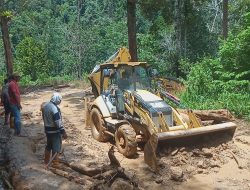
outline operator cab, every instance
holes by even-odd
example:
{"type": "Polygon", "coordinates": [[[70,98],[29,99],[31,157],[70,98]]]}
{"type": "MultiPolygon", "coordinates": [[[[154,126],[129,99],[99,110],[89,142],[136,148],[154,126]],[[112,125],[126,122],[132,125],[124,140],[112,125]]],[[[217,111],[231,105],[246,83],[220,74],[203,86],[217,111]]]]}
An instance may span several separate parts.
{"type": "Polygon", "coordinates": [[[103,68],[102,75],[103,76],[101,81],[103,89],[101,93],[104,99],[109,110],[113,117],[117,117],[118,112],[122,114],[125,112],[125,103],[130,105],[130,102],[125,102],[125,99],[129,101],[129,98],[124,98],[124,96],[130,96],[130,94],[134,94],[137,90],[146,90],[150,89],[151,83],[150,78],[150,74],[147,66],[145,63],[134,65],[124,63],[116,67],[108,67],[109,65],[105,68],[103,68]]]}
{"type": "Polygon", "coordinates": [[[147,68],[139,65],[135,66],[126,65],[122,65],[122,66],[113,69],[109,69],[109,76],[108,74],[109,80],[109,86],[116,84],[119,89],[124,91],[125,90],[131,91],[142,90],[146,90],[150,89],[151,85],[151,80],[149,76],[149,72],[147,68]]]}

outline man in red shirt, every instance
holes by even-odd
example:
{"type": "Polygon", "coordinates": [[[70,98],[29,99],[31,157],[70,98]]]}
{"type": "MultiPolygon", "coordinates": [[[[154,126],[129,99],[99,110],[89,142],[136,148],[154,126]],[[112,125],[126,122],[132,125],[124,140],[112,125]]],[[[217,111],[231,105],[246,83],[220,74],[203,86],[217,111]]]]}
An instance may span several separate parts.
{"type": "Polygon", "coordinates": [[[19,75],[16,73],[14,73],[11,78],[10,82],[9,83],[8,91],[9,95],[9,101],[12,115],[14,118],[15,131],[15,135],[20,136],[21,130],[21,120],[20,111],[22,108],[20,101],[20,94],[19,87],[17,83],[20,79],[20,75],[19,75]]]}

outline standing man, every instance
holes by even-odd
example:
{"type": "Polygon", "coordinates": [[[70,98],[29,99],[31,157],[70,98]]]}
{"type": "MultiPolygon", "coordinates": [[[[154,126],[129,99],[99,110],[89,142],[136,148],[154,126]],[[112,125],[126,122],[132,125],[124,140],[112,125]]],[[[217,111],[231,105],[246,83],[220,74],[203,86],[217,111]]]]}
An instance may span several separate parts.
{"type": "Polygon", "coordinates": [[[4,83],[2,89],[1,99],[1,103],[4,107],[5,113],[5,120],[4,125],[8,125],[10,120],[10,113],[11,111],[9,101],[9,92],[8,94],[9,81],[8,79],[4,79],[4,83]]]}
{"type": "Polygon", "coordinates": [[[16,73],[13,73],[9,83],[8,91],[9,95],[9,101],[10,105],[11,113],[14,118],[15,134],[15,135],[20,136],[21,130],[21,121],[20,110],[22,109],[20,97],[20,93],[19,89],[18,82],[20,79],[20,75],[16,73]]]}
{"type": "Polygon", "coordinates": [[[67,135],[65,131],[63,126],[61,112],[58,106],[61,103],[62,97],[59,93],[54,93],[50,101],[46,103],[41,107],[44,124],[45,131],[47,138],[47,144],[45,150],[45,154],[44,163],[47,164],[49,163],[51,155],[51,150],[52,152],[52,156],[54,156],[54,163],[56,163],[58,159],[58,154],[60,153],[61,149],[62,142],[62,138],[66,139],[67,135]]]}

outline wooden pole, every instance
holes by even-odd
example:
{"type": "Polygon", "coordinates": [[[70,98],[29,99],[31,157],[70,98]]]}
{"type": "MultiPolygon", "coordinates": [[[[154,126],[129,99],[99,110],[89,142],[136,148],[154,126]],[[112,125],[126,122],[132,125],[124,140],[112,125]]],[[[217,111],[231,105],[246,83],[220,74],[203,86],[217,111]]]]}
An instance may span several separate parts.
{"type": "Polygon", "coordinates": [[[0,17],[0,21],[2,34],[3,44],[4,44],[5,56],[6,61],[7,75],[10,76],[13,72],[13,65],[12,54],[10,41],[9,36],[8,26],[8,22],[10,19],[9,17],[1,16],[0,17]]]}
{"type": "Polygon", "coordinates": [[[223,31],[223,39],[227,39],[228,35],[228,0],[223,0],[223,25],[222,23],[223,27],[222,25],[223,31]]]}
{"type": "Polygon", "coordinates": [[[138,60],[137,53],[137,48],[136,31],[136,0],[127,0],[127,18],[128,34],[128,38],[129,50],[131,57],[131,61],[136,61],[138,60]]]}

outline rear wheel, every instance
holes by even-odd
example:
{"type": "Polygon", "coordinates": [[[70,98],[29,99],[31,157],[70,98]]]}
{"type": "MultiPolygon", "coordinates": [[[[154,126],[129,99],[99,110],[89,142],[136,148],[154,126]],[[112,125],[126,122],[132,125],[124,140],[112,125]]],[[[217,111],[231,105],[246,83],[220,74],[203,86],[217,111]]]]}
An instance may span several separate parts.
{"type": "Polygon", "coordinates": [[[107,141],[110,137],[109,135],[104,133],[105,129],[106,130],[104,121],[100,112],[97,108],[93,108],[91,111],[90,116],[90,125],[93,138],[101,142],[103,142],[107,141]]]}
{"type": "Polygon", "coordinates": [[[137,150],[136,134],[134,129],[128,124],[122,124],[115,133],[115,142],[119,152],[123,154],[123,155],[127,157],[131,157],[136,154],[137,150]]]}

